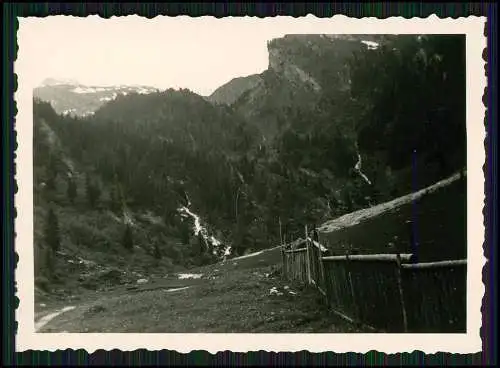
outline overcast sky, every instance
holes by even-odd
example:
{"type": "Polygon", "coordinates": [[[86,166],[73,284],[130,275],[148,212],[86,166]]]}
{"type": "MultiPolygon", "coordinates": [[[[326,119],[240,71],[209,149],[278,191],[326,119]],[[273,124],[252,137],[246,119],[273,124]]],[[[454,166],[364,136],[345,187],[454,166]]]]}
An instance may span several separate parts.
{"type": "Polygon", "coordinates": [[[197,93],[207,95],[223,84],[236,77],[259,73],[267,68],[268,60],[266,41],[290,33],[296,33],[290,20],[281,21],[266,19],[260,21],[238,18],[225,18],[220,20],[213,18],[194,19],[186,17],[158,17],[151,20],[137,17],[103,19],[96,17],[58,17],[32,19],[24,46],[36,49],[36,83],[40,84],[47,77],[55,78],[74,79],[83,84],[98,85],[137,84],[166,88],[188,88],[197,93]]]}
{"type": "Polygon", "coordinates": [[[139,84],[162,88],[187,88],[202,95],[208,95],[220,86],[234,78],[262,72],[268,66],[267,41],[287,34],[384,33],[441,33],[444,25],[448,33],[463,33],[463,22],[420,20],[410,22],[403,19],[380,20],[352,19],[342,16],[331,18],[317,18],[311,15],[302,18],[284,17],[265,18],[245,17],[230,17],[218,19],[213,17],[172,17],[158,16],[152,19],[135,16],[104,18],[97,16],[82,17],[60,16],[18,18],[20,25],[18,33],[19,52],[15,69],[22,72],[21,84],[31,90],[48,77],[78,80],[81,84],[96,85],[139,84]]]}

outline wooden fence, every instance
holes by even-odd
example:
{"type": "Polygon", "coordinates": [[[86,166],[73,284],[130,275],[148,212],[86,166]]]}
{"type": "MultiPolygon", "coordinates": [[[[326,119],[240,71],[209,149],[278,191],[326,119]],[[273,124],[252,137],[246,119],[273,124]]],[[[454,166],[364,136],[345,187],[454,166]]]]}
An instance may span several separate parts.
{"type": "Polygon", "coordinates": [[[292,249],[288,246],[282,247],[283,276],[288,280],[314,286],[323,294],[331,310],[345,318],[362,323],[380,331],[393,332],[466,332],[466,260],[413,264],[411,254],[393,254],[326,256],[326,248],[307,236],[304,240],[294,242],[296,247],[292,249]]]}
{"type": "Polygon", "coordinates": [[[408,330],[419,332],[466,332],[466,327],[467,263],[465,259],[458,261],[449,261],[401,265],[401,276],[404,293],[404,298],[407,315],[407,322],[408,330]]]}

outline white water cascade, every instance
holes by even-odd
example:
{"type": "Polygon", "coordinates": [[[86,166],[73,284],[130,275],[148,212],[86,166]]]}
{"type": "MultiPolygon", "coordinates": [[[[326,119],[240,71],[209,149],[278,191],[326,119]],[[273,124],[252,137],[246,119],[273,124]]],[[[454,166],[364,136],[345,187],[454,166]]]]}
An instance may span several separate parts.
{"type": "MultiPolygon", "coordinates": [[[[221,249],[222,243],[212,235],[208,235],[208,231],[202,224],[199,216],[193,212],[186,206],[183,206],[178,209],[178,211],[183,218],[190,217],[193,219],[194,223],[193,227],[193,231],[195,236],[201,235],[207,244],[212,244],[213,248],[213,255],[222,255],[222,257],[230,256],[231,252],[231,246],[226,246],[223,251],[221,249]]],[[[188,207],[191,203],[190,201],[186,194],[186,196],[188,207]]]]}
{"type": "Polygon", "coordinates": [[[361,154],[360,156],[357,140],[355,143],[355,147],[358,160],[357,161],[354,167],[354,169],[368,185],[371,185],[372,183],[367,176],[363,173],[361,168],[362,166],[362,161],[361,154]]]}

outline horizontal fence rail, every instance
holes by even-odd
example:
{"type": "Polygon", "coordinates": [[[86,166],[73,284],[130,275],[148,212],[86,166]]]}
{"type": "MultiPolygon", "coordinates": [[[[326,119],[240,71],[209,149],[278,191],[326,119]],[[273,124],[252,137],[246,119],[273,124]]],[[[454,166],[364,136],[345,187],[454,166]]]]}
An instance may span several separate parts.
{"type": "Polygon", "coordinates": [[[451,261],[429,262],[425,263],[409,264],[402,264],[401,267],[407,269],[414,269],[435,268],[445,268],[461,266],[466,266],[468,261],[464,260],[451,260],[451,261]]]}
{"type": "Polygon", "coordinates": [[[415,257],[411,254],[403,254],[399,255],[389,254],[371,254],[367,255],[354,255],[334,256],[330,256],[322,257],[322,261],[348,261],[346,260],[353,261],[390,261],[394,262],[398,260],[398,256],[401,261],[408,262],[415,257]]]}
{"type": "Polygon", "coordinates": [[[307,251],[307,248],[300,248],[296,249],[286,250],[285,253],[290,253],[305,252],[307,251]]]}
{"type": "Polygon", "coordinates": [[[385,332],[465,332],[466,318],[466,288],[467,260],[461,260],[423,263],[412,263],[415,257],[411,254],[381,254],[330,256],[325,255],[327,248],[308,236],[282,247],[283,276],[288,280],[310,285],[316,287],[324,296],[330,308],[336,313],[347,319],[359,322],[385,332]]]}

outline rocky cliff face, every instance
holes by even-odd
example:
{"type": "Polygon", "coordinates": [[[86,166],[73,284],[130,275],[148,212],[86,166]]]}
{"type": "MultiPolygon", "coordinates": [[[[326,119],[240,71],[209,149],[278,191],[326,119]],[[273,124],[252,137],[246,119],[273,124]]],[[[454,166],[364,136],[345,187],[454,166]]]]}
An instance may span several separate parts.
{"type": "Polygon", "coordinates": [[[212,103],[216,104],[227,105],[231,105],[243,94],[249,90],[253,89],[262,83],[262,79],[259,74],[250,75],[250,76],[235,78],[229,82],[220,87],[216,90],[209,96],[206,99],[212,103]]]}
{"type": "Polygon", "coordinates": [[[303,86],[309,86],[315,92],[320,92],[321,88],[320,84],[304,70],[294,64],[293,59],[287,58],[283,51],[278,48],[269,48],[269,68],[279,75],[282,75],[286,80],[294,85],[303,86]]]}
{"type": "Polygon", "coordinates": [[[272,82],[268,76],[272,75],[277,76],[288,83],[290,88],[304,89],[315,94],[324,93],[323,89],[337,88],[346,91],[349,87],[348,71],[342,61],[351,56],[352,52],[364,48],[376,48],[379,42],[383,40],[383,36],[373,35],[302,35],[287,35],[282,38],[272,40],[268,42],[269,61],[267,70],[262,74],[236,78],[218,88],[207,100],[213,103],[220,104],[233,105],[241,99],[247,99],[246,104],[256,102],[258,94],[270,94],[266,92],[272,82]]]}
{"type": "Polygon", "coordinates": [[[364,41],[376,43],[373,37],[360,35],[288,35],[282,38],[271,40],[268,44],[269,60],[268,69],[259,75],[259,82],[252,85],[248,79],[245,83],[245,87],[238,90],[231,87],[232,82],[220,87],[217,93],[226,95],[225,99],[237,112],[241,114],[261,131],[263,142],[270,142],[283,131],[287,129],[298,111],[308,115],[314,120],[320,101],[326,98],[338,98],[338,94],[348,92],[350,87],[349,72],[347,61],[351,56],[353,52],[368,48],[364,41]]]}

